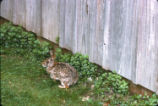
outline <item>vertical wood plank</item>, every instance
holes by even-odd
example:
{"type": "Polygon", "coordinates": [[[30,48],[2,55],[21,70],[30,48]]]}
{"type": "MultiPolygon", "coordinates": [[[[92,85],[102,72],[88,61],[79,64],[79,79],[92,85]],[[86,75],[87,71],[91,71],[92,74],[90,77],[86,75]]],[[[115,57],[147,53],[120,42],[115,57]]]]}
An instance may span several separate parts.
{"type": "Polygon", "coordinates": [[[77,1],[81,4],[79,6],[79,3],[77,7],[80,9],[77,9],[78,13],[77,28],[77,32],[78,30],[77,34],[78,34],[77,38],[78,42],[77,41],[78,47],[77,45],[78,50],[77,48],[78,52],[79,52],[83,54],[87,54],[86,45],[86,41],[88,44],[88,39],[87,41],[86,36],[88,36],[88,29],[89,31],[88,20],[89,16],[88,15],[88,7],[87,0],[81,0],[77,1]]]}
{"type": "Polygon", "coordinates": [[[60,42],[59,43],[60,47],[64,47],[64,43],[65,39],[64,41],[65,37],[65,8],[66,10],[65,5],[65,0],[60,0],[59,5],[60,6],[59,9],[60,13],[59,14],[59,30],[60,42]]]}
{"type": "Polygon", "coordinates": [[[96,9],[97,7],[96,14],[96,27],[95,29],[96,31],[94,39],[93,43],[94,41],[93,54],[93,61],[98,64],[101,65],[102,65],[103,57],[102,59],[103,55],[103,51],[104,37],[104,30],[105,20],[105,16],[104,11],[105,13],[105,7],[104,9],[105,5],[105,0],[97,0],[97,5],[96,9]]]}
{"type": "Polygon", "coordinates": [[[14,4],[13,15],[13,23],[17,25],[22,25],[20,26],[26,27],[26,0],[14,0],[13,6],[14,4]]]}
{"type": "Polygon", "coordinates": [[[42,14],[41,7],[42,9],[41,4],[42,6],[41,2],[42,4],[41,0],[26,0],[26,26],[27,30],[31,31],[38,34],[39,35],[41,35],[42,28],[41,30],[42,21],[41,23],[42,14]]]}
{"type": "Polygon", "coordinates": [[[154,0],[146,0],[140,2],[140,7],[139,21],[140,23],[138,27],[138,41],[137,58],[137,62],[136,73],[137,71],[136,82],[141,85],[142,85],[147,88],[156,91],[158,91],[158,54],[158,36],[157,31],[156,31],[158,27],[156,22],[158,21],[157,14],[156,10],[158,6],[154,0]],[[147,6],[144,6],[145,5],[147,6]]]}
{"type": "Polygon", "coordinates": [[[1,2],[0,11],[0,16],[1,16],[11,21],[13,20],[13,15],[14,11],[13,13],[14,5],[14,0],[4,0],[1,2]]]}
{"type": "Polygon", "coordinates": [[[74,43],[75,45],[74,41],[75,43],[74,39],[75,25],[76,18],[75,20],[76,14],[75,16],[76,8],[76,1],[74,0],[65,0],[65,37],[64,41],[65,43],[64,44],[65,48],[70,49],[68,50],[73,50],[73,46],[75,46],[74,43]]]}
{"type": "Polygon", "coordinates": [[[57,0],[44,0],[46,1],[42,1],[42,36],[47,39],[52,40],[50,41],[56,42],[56,37],[59,36],[59,1],[57,0]]]}

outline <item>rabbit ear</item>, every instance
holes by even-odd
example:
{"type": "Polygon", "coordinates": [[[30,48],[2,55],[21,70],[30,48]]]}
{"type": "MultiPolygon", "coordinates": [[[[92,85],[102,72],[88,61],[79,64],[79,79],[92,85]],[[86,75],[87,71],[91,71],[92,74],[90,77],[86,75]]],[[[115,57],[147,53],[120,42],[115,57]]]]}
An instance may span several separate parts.
{"type": "Polygon", "coordinates": [[[53,50],[50,50],[50,55],[53,56],[53,50]]]}
{"type": "Polygon", "coordinates": [[[50,50],[50,52],[51,58],[55,59],[55,54],[54,56],[53,50],[50,50]]]}

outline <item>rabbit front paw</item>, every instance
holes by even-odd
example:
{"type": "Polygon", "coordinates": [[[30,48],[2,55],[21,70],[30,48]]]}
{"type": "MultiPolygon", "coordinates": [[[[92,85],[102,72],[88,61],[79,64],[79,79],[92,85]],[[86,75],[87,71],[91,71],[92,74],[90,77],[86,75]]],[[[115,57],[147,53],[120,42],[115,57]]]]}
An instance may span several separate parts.
{"type": "Polygon", "coordinates": [[[62,81],[61,85],[57,86],[60,88],[68,88],[70,87],[66,84],[68,83],[63,83],[62,81]]]}
{"type": "Polygon", "coordinates": [[[62,85],[57,86],[60,88],[66,88],[62,85]]]}

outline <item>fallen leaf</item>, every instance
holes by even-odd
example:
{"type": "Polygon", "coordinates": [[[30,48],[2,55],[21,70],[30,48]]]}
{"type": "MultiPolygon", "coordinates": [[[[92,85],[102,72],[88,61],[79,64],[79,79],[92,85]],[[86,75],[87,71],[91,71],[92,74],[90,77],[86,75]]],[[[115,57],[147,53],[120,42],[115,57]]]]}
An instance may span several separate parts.
{"type": "Polygon", "coordinates": [[[88,101],[90,97],[91,96],[85,96],[87,97],[82,97],[82,101],[88,101]]]}

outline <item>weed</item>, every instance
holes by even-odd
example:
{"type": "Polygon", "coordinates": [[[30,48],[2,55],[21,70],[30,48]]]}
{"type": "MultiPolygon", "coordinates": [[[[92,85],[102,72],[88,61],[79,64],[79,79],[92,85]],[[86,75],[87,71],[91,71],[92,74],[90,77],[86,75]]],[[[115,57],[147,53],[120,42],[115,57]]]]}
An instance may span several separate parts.
{"type": "Polygon", "coordinates": [[[56,43],[59,44],[60,39],[58,35],[56,38],[56,43]]]}
{"type": "Polygon", "coordinates": [[[90,62],[89,61],[88,57],[86,54],[85,56],[80,54],[81,53],[75,53],[74,55],[67,53],[65,53],[63,54],[61,49],[59,48],[57,48],[55,53],[56,57],[56,61],[60,62],[64,62],[68,63],[74,67],[75,67],[75,68],[80,74],[80,76],[81,78],[86,77],[93,77],[93,78],[95,77],[95,73],[97,73],[98,66],[90,62]]]}
{"type": "Polygon", "coordinates": [[[49,57],[49,51],[51,48],[50,44],[49,43],[44,41],[45,42],[40,42],[40,41],[36,39],[36,35],[30,32],[24,31],[24,29],[22,27],[18,26],[14,26],[13,24],[9,23],[5,23],[1,25],[0,30],[0,42],[1,40],[0,46],[6,48],[19,48],[14,50],[16,50],[16,53],[23,55],[23,53],[27,51],[32,52],[33,52],[35,56],[37,59],[41,59],[41,60],[47,57],[49,57]]]}
{"type": "Polygon", "coordinates": [[[108,92],[112,91],[112,93],[115,93],[124,94],[124,95],[128,93],[128,84],[124,79],[123,81],[122,77],[114,72],[112,73],[103,73],[100,77],[99,75],[98,80],[95,80],[95,84],[96,92],[99,93],[104,94],[104,92],[108,92]],[[103,89],[104,88],[106,89],[103,89]]]}

